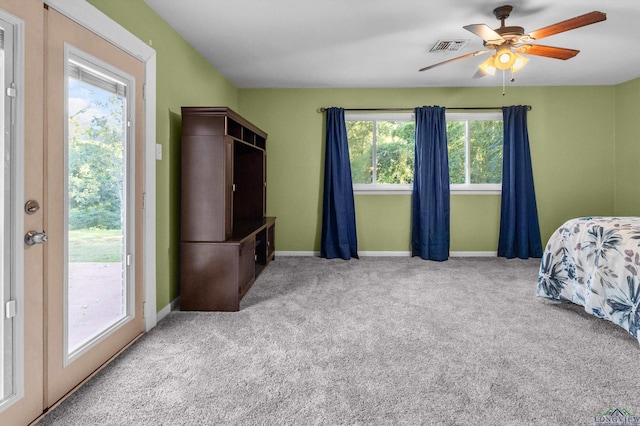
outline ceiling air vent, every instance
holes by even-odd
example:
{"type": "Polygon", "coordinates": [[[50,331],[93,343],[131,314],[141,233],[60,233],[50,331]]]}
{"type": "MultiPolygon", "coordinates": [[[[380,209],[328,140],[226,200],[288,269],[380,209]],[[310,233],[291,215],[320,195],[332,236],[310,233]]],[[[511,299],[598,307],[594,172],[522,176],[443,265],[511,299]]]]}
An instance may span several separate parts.
{"type": "Polygon", "coordinates": [[[459,51],[467,44],[469,40],[438,40],[430,50],[430,52],[455,52],[459,51]]]}

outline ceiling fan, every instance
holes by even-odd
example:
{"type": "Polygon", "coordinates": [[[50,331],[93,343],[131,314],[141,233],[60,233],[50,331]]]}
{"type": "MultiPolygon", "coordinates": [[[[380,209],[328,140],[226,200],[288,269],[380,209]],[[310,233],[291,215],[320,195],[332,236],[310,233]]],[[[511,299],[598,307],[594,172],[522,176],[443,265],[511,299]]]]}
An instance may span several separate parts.
{"type": "Polygon", "coordinates": [[[524,28],[519,26],[505,26],[505,21],[509,16],[514,7],[510,5],[504,5],[493,9],[493,15],[502,22],[499,28],[493,29],[485,24],[474,24],[462,27],[482,38],[486,50],[481,50],[458,57],[422,68],[418,71],[425,71],[441,65],[491,52],[495,53],[479,66],[474,78],[482,77],[486,75],[494,75],[496,69],[518,71],[525,65],[528,59],[520,54],[533,55],[565,60],[569,59],[577,55],[581,51],[572,49],[532,44],[530,42],[571,30],[606,20],[606,13],[595,11],[560,22],[525,34],[524,28]]]}

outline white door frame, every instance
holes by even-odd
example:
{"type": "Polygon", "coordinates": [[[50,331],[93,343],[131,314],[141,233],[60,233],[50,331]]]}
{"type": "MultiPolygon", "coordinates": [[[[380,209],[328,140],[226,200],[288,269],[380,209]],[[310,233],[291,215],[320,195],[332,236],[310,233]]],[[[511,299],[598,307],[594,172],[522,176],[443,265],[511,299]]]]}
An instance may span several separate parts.
{"type": "Polygon", "coordinates": [[[155,162],[156,126],[156,51],[150,47],[96,8],[83,0],[44,0],[44,3],[140,60],[145,63],[144,124],[144,184],[143,237],[144,315],[145,332],[151,330],[157,323],[156,292],[156,166],[155,162]]]}

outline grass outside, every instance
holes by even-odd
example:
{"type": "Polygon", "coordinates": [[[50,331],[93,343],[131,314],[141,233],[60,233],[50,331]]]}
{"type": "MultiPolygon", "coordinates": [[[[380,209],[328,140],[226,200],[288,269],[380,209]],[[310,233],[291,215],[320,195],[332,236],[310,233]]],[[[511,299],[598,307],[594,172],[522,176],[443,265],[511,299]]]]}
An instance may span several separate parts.
{"type": "Polygon", "coordinates": [[[69,230],[69,262],[122,262],[122,230],[117,230],[79,229],[81,230],[69,230]]]}

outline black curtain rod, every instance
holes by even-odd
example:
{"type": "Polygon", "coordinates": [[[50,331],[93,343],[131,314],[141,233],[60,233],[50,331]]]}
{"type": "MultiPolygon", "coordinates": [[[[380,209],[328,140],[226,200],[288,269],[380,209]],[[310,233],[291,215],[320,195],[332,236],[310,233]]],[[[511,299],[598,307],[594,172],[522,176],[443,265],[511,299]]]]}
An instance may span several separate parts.
{"type": "MultiPolygon", "coordinates": [[[[345,111],[414,111],[414,108],[344,108],[345,111]]],[[[448,110],[502,110],[503,107],[444,107],[448,110]]],[[[317,112],[325,112],[328,108],[324,107],[320,107],[317,112]]],[[[532,110],[532,106],[526,104],[528,112],[532,110]]]]}

